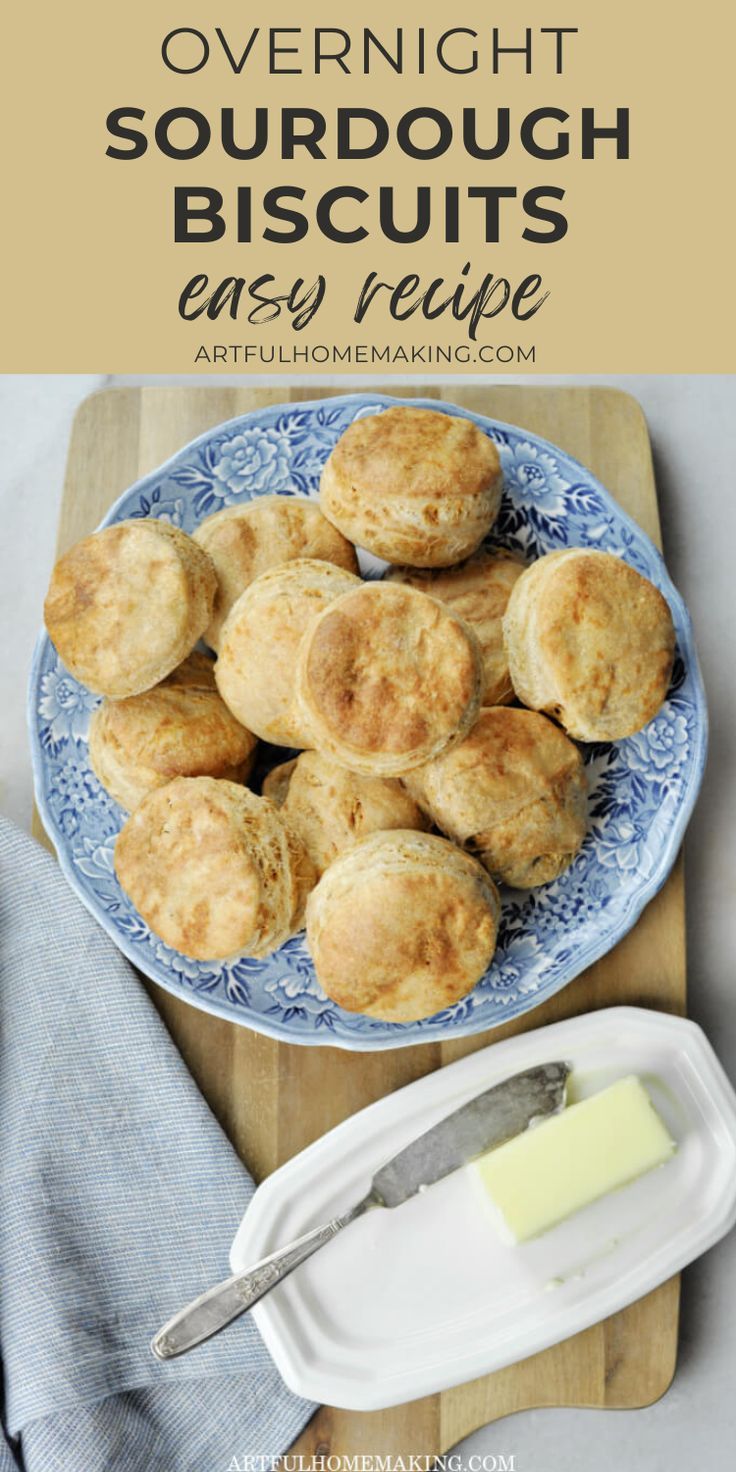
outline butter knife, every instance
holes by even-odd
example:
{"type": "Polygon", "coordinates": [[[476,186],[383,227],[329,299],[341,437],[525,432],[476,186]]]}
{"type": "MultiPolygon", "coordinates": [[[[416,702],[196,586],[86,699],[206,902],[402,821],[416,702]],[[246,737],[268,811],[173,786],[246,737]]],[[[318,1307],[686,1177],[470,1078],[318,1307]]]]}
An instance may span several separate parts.
{"type": "Polygon", "coordinates": [[[523,1071],[483,1092],[420,1135],[378,1170],[365,1197],[350,1209],[210,1289],[172,1317],[155,1336],[150,1347],[159,1360],[168,1360],[187,1352],[220,1331],[255,1304],[305,1260],[333,1239],[340,1231],[371,1209],[396,1207],[480,1155],[523,1132],[533,1121],[556,1113],[563,1107],[569,1068],[564,1062],[556,1061],[523,1071]]]}

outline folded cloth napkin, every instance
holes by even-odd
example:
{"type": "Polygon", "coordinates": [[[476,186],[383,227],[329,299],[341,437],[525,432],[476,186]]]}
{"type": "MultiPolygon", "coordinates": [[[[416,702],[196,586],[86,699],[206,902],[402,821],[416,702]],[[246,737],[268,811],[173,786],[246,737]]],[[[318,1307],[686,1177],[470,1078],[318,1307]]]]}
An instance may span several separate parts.
{"type": "Polygon", "coordinates": [[[2,1122],[2,1186],[0,1190],[0,1345],[4,1374],[4,1444],[0,1445],[0,1472],[19,1468],[38,1472],[223,1472],[249,1456],[275,1458],[292,1442],[315,1408],[286,1390],[249,1316],[190,1355],[164,1365],[153,1359],[148,1342],[169,1315],[228,1272],[228,1246],[255,1187],[197,1089],[135,973],[67,888],[56,864],[38,845],[0,818],[0,1118],[2,1122]]]}

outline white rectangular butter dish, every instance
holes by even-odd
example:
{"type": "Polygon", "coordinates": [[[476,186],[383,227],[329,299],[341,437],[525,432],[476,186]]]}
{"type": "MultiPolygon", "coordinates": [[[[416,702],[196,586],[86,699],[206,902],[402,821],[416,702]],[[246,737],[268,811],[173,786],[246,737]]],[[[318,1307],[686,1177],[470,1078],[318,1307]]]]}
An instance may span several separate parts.
{"type": "Polygon", "coordinates": [[[591,1013],[494,1044],[391,1095],[351,1117],[270,1176],[257,1191],[233,1243],[230,1262],[235,1272],[354,1203],[366,1190],[374,1170],[412,1138],[480,1091],[533,1064],[562,1058],[573,1066],[578,1094],[594,1093],[625,1074],[638,1074],[678,1147],[668,1165],[601,1199],[534,1240],[515,1246],[498,1240],[467,1169],[456,1173],[398,1209],[372,1212],[355,1223],[253,1309],[259,1329],[286,1383],[299,1395],[349,1409],[374,1410],[429,1394],[500,1368],[539,1351],[599,1321],[650,1291],[719,1240],[736,1222],[736,1096],[703,1032],[690,1021],[643,1009],[624,1007],[591,1013]]]}

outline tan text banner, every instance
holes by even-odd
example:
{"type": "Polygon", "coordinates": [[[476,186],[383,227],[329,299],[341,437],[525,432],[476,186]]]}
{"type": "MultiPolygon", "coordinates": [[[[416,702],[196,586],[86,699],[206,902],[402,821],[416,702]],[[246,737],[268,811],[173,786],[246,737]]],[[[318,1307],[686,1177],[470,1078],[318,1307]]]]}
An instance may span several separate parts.
{"type": "Polygon", "coordinates": [[[459,0],[453,5],[377,0],[367,7],[327,0],[197,6],[161,0],[127,8],[75,0],[64,6],[19,7],[7,29],[4,91],[6,166],[4,370],[49,371],[329,373],[727,371],[735,365],[729,333],[732,238],[730,228],[733,7],[707,0],[691,11],[650,0],[523,0],[459,0]]]}

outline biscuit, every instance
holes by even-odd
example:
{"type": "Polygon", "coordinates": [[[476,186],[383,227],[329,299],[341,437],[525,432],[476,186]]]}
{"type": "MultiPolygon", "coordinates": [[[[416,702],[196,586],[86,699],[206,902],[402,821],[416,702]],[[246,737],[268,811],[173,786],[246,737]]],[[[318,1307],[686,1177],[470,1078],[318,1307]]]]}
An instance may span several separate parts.
{"type": "Polygon", "coordinates": [[[263,793],[275,800],[306,846],[318,874],[322,873],[339,855],[373,832],[397,829],[426,829],[430,824],[418,805],[397,780],[365,776],[351,772],[315,751],[305,751],[297,758],[274,769],[263,783],[263,793]]]}
{"type": "Polygon", "coordinates": [[[315,559],[331,563],[355,574],[359,573],[355,548],[325,518],[316,502],[303,497],[274,495],[258,497],[244,504],[228,507],[205,519],[194,533],[194,540],[211,556],[217,575],[217,587],[212,618],[204,636],[211,648],[218,650],[223,623],[235,601],[250,583],[271,567],[300,558],[315,559]]]}
{"type": "Polygon", "coordinates": [[[267,797],[279,807],[282,807],[287,797],[292,774],[296,766],[297,758],[293,758],[272,768],[263,779],[261,788],[263,796],[267,797]]]}
{"type": "Polygon", "coordinates": [[[302,844],[274,804],[237,784],[208,777],[179,778],[149,794],[129,818],[117,838],[114,857],[115,871],[121,886],[152,931],[173,949],[200,961],[220,960],[243,955],[259,958],[272,953],[302,926],[306,896],[314,881],[314,870],[302,844]]]}
{"type": "Polygon", "coordinates": [[[295,673],[299,644],[309,622],[343,593],[363,585],[352,573],[326,562],[310,559],[299,559],[275,567],[262,574],[236,600],[223,627],[215,673],[218,690],[229,709],[242,724],[266,741],[291,747],[312,746],[308,726],[295,701],[295,673]]]}
{"type": "Polygon", "coordinates": [[[213,662],[203,653],[195,652],[153,690],[119,700],[103,702],[92,714],[89,733],[89,755],[93,770],[104,787],[123,808],[132,811],[148,793],[179,776],[210,776],[244,783],[252,767],[256,738],[234,719],[216,690],[213,662]]]}
{"type": "Polygon", "coordinates": [[[324,467],[320,484],[320,505],[326,517],[353,542],[388,561],[418,567],[443,567],[458,562],[477,549],[498,514],[503,483],[497,446],[470,421],[462,416],[402,406],[355,420],[337,442],[324,467]]]}
{"type": "Polygon", "coordinates": [[[216,587],[216,574],[210,558],[186,533],[160,520],[141,518],[121,522],[97,532],[76,544],[56,563],[43,610],[48,635],[68,670],[92,691],[115,698],[138,694],[161,682],[191,652],[210,620],[216,587]]]}
{"type": "Polygon", "coordinates": [[[665,599],[652,583],[616,556],[602,551],[573,548],[543,556],[522,574],[513,588],[502,625],[512,681],[517,697],[527,706],[550,713],[574,738],[594,742],[616,741],[637,732],[655,716],[666,697],[674,660],[675,636],[671,612],[665,599]]]}
{"type": "Polygon", "coordinates": [[[534,711],[503,707],[484,709],[467,737],[449,753],[404,778],[407,788],[443,832],[476,856],[494,878],[516,888],[529,888],[550,882],[568,867],[585,838],[587,818],[587,785],[580,751],[552,721],[534,711]]]}
{"type": "Polygon", "coordinates": [[[400,582],[423,591],[446,604],[475,631],[481,650],[484,676],[482,702],[489,706],[509,703],[514,697],[503,640],[502,620],[511,590],[524,568],[522,561],[503,549],[479,550],[459,566],[440,570],[404,568],[391,568],[385,575],[387,581],[400,582]]]}
{"type": "Polygon", "coordinates": [[[413,588],[382,582],[365,584],[344,594],[320,614],[304,635],[298,657],[297,688],[299,704],[313,737],[309,744],[351,770],[369,775],[398,776],[435,756],[466,733],[478,715],[482,677],[481,655],[474,633],[446,606],[413,588]]]}
{"type": "Polygon", "coordinates": [[[484,975],[495,948],[500,909],[498,893],[488,874],[478,862],[440,837],[410,831],[374,834],[338,858],[324,873],[307,903],[307,938],[320,986],[341,1007],[389,1022],[407,1022],[434,1015],[466,995],[484,975]]]}

